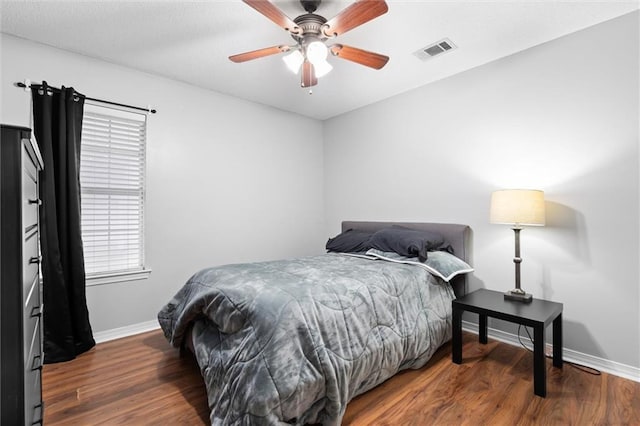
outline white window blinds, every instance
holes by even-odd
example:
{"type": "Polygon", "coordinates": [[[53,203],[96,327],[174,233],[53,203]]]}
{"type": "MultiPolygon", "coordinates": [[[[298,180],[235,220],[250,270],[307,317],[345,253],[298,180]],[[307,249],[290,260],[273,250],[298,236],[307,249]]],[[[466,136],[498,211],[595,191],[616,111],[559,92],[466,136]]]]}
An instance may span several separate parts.
{"type": "Polygon", "coordinates": [[[116,109],[86,104],[83,118],[80,175],[82,220],[81,221],[86,273],[87,277],[144,270],[144,220],[145,169],[146,115],[127,112],[116,109]]]}

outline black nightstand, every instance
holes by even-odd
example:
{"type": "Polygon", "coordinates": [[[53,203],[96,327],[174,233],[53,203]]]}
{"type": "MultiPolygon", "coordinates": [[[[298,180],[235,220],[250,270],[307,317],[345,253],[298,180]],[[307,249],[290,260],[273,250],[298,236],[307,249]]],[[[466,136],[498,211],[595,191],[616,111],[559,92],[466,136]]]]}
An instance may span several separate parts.
{"type": "Polygon", "coordinates": [[[561,369],[563,364],[562,353],[562,316],[563,304],[534,298],[531,303],[527,303],[505,300],[502,292],[481,289],[452,301],[453,318],[452,361],[457,364],[462,364],[462,312],[467,311],[479,314],[479,342],[487,344],[487,316],[531,327],[534,331],[534,393],[542,397],[546,397],[545,338],[545,328],[553,322],[553,366],[561,369]]]}

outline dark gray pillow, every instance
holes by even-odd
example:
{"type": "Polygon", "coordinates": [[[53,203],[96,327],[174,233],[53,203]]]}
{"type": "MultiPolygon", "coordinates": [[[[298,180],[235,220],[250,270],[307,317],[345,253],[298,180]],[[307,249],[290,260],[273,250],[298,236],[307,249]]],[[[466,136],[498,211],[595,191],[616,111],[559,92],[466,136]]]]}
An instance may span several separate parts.
{"type": "Polygon", "coordinates": [[[326,249],[331,252],[354,253],[361,252],[365,252],[371,248],[369,241],[372,235],[371,232],[360,231],[352,229],[348,229],[335,237],[328,240],[326,245],[326,249]]]}
{"type": "Polygon", "coordinates": [[[372,248],[386,252],[394,252],[400,255],[408,257],[417,257],[423,263],[428,257],[427,252],[437,250],[447,249],[448,245],[442,235],[432,232],[421,230],[416,230],[397,226],[393,226],[375,232],[371,238],[370,243],[372,248]]]}

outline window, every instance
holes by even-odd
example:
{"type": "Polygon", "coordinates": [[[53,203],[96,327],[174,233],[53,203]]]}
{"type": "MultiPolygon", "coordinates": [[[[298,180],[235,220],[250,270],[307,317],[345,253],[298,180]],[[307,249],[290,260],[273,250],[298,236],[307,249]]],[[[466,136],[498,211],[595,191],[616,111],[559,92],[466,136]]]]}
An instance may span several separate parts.
{"type": "Polygon", "coordinates": [[[83,120],[80,173],[82,218],[81,223],[87,285],[143,278],[147,275],[144,262],[144,222],[146,115],[85,103],[83,120]]]}

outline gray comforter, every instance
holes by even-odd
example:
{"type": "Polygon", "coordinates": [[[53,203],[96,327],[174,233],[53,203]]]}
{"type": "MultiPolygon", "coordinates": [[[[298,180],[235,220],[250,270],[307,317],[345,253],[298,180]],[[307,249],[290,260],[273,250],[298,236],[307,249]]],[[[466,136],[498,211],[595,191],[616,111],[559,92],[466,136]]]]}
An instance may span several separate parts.
{"type": "Polygon", "coordinates": [[[349,401],[404,369],[423,367],[437,348],[451,338],[451,301],[454,297],[451,287],[420,267],[335,254],[288,260],[223,266],[206,269],[196,273],[157,316],[166,337],[177,348],[192,324],[195,353],[207,387],[212,424],[249,424],[308,423],[339,424],[349,401]]]}

